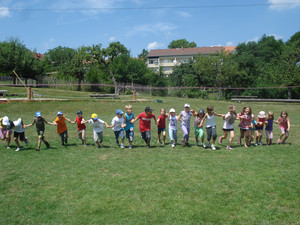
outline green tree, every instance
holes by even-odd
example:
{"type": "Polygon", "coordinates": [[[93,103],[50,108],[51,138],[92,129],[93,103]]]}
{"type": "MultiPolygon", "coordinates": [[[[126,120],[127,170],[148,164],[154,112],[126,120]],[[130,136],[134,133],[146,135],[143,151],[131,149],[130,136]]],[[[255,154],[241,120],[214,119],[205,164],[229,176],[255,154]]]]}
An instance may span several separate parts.
{"type": "Polygon", "coordinates": [[[197,44],[196,43],[192,41],[193,42],[190,42],[185,39],[179,39],[177,40],[173,40],[168,46],[169,49],[178,48],[184,47],[185,48],[193,48],[197,47],[197,44]]]}
{"type": "Polygon", "coordinates": [[[137,57],[145,62],[147,61],[147,57],[149,53],[149,51],[145,49],[143,49],[141,54],[137,55],[139,56],[137,57]]]}

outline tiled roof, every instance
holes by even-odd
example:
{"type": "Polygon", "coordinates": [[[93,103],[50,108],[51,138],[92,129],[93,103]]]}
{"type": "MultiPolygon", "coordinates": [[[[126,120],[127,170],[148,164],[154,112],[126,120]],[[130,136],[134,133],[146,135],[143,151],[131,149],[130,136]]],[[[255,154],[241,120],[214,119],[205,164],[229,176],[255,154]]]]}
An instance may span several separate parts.
{"type": "Polygon", "coordinates": [[[186,56],[202,54],[204,55],[211,54],[219,53],[223,51],[223,50],[226,52],[231,52],[236,48],[235,46],[227,47],[217,46],[219,47],[205,47],[191,48],[187,48],[167,49],[159,49],[151,50],[147,57],[152,57],[171,56],[186,56]]]}

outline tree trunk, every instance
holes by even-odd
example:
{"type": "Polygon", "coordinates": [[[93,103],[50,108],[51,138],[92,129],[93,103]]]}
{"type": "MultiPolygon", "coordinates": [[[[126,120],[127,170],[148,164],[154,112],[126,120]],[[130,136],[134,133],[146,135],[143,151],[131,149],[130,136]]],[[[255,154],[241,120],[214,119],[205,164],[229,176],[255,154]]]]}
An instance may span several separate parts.
{"type": "Polygon", "coordinates": [[[81,91],[81,85],[82,79],[78,79],[78,86],[77,91],[81,91]]]}
{"type": "Polygon", "coordinates": [[[292,97],[292,88],[288,87],[288,99],[291,99],[292,97]]]}
{"type": "Polygon", "coordinates": [[[217,100],[220,100],[221,93],[221,89],[219,87],[218,92],[218,96],[217,100]]]}
{"type": "Polygon", "coordinates": [[[117,83],[114,77],[114,75],[110,68],[109,69],[109,64],[105,63],[104,64],[107,70],[110,75],[115,88],[115,94],[119,94],[119,89],[118,91],[117,83]]]}

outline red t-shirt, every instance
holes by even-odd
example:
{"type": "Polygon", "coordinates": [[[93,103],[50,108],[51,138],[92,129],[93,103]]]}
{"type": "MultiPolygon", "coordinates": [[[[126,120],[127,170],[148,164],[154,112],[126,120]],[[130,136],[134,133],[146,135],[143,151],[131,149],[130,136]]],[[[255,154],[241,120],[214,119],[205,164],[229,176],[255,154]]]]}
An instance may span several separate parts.
{"type": "Polygon", "coordinates": [[[150,130],[151,130],[151,120],[153,117],[156,121],[156,118],[154,114],[152,114],[148,117],[144,111],[143,113],[139,114],[137,118],[138,119],[140,119],[139,124],[140,131],[143,132],[150,130]]]}
{"type": "Polygon", "coordinates": [[[83,119],[83,117],[80,118],[76,117],[77,129],[80,130],[86,129],[86,128],[85,124],[81,124],[81,122],[83,119]]]}
{"type": "Polygon", "coordinates": [[[264,126],[265,118],[258,118],[257,124],[255,126],[259,128],[265,127],[264,126]],[[262,122],[262,125],[258,124],[258,122],[262,122]]]}
{"type": "Polygon", "coordinates": [[[163,116],[161,115],[157,118],[160,119],[158,125],[156,126],[163,129],[166,128],[166,121],[165,123],[167,116],[165,115],[163,116]]]}

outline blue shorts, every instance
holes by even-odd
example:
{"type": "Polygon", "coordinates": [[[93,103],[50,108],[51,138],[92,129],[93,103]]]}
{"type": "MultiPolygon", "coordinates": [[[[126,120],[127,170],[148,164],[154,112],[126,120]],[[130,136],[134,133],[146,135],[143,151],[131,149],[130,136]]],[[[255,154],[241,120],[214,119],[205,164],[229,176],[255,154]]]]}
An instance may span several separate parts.
{"type": "Polygon", "coordinates": [[[166,132],[166,128],[162,128],[158,127],[158,134],[161,134],[161,132],[166,132]]]}

